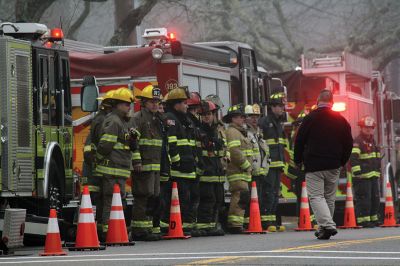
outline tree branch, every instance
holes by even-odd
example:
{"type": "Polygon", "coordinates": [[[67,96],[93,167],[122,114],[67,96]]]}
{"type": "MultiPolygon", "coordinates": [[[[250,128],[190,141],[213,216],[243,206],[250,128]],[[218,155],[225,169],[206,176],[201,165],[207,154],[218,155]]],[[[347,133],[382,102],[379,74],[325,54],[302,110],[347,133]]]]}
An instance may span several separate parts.
{"type": "Polygon", "coordinates": [[[68,38],[76,40],[74,39],[76,39],[75,35],[78,30],[81,26],[89,14],[90,12],[90,1],[84,1],[84,9],[80,16],[79,17],[69,29],[67,34],[68,38]]]}
{"type": "Polygon", "coordinates": [[[157,3],[157,0],[144,0],[142,4],[138,7],[130,10],[127,16],[121,23],[115,31],[113,36],[108,43],[111,45],[123,45],[128,43],[129,36],[132,31],[136,26],[140,25],[145,16],[148,14],[157,3]]]}

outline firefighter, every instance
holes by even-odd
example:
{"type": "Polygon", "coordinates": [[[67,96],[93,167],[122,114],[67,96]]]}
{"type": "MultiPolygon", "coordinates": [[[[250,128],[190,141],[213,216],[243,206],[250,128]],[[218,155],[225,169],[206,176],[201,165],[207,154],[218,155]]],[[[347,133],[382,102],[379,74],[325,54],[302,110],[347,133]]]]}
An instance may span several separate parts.
{"type": "Polygon", "coordinates": [[[170,163],[170,180],[177,182],[178,187],[181,211],[181,215],[183,224],[183,229],[186,234],[191,234],[196,217],[196,213],[198,202],[198,181],[196,177],[196,160],[197,154],[194,133],[194,127],[192,122],[187,115],[187,106],[186,101],[188,98],[188,92],[183,88],[176,88],[171,90],[168,94],[166,102],[168,111],[166,114],[166,119],[168,139],[168,152],[170,163]]]}
{"type": "Polygon", "coordinates": [[[202,122],[201,127],[202,135],[201,146],[203,167],[199,185],[200,199],[198,210],[197,223],[197,227],[200,231],[200,235],[211,236],[221,236],[225,233],[218,223],[224,201],[224,192],[225,172],[222,163],[222,159],[227,157],[226,141],[219,135],[218,128],[218,124],[216,119],[216,115],[218,110],[217,106],[211,101],[202,101],[201,109],[200,113],[202,122]]]}
{"type": "MultiPolygon", "coordinates": [[[[283,128],[285,104],[285,95],[282,93],[276,93],[271,95],[268,104],[270,108],[269,114],[259,120],[259,126],[263,131],[263,135],[269,147],[270,151],[271,162],[266,181],[266,215],[261,216],[263,227],[271,232],[276,232],[278,223],[277,218],[277,209],[279,201],[280,189],[280,178],[285,166],[284,151],[286,144],[285,134],[283,128]]],[[[279,231],[285,231],[285,226],[279,226],[279,231]]]]}
{"type": "Polygon", "coordinates": [[[96,205],[96,219],[99,225],[101,225],[102,208],[103,208],[100,189],[101,187],[101,182],[102,178],[101,174],[96,171],[96,152],[97,148],[100,138],[101,128],[105,118],[107,114],[112,111],[111,101],[114,90],[111,90],[106,93],[104,97],[99,97],[98,100],[101,100],[100,109],[94,117],[90,127],[90,132],[86,139],[84,149],[83,175],[87,178],[83,182],[84,185],[88,185],[92,202],[95,207],[96,205]]]}
{"type": "MultiPolygon", "coordinates": [[[[257,189],[257,193],[259,198],[260,214],[262,215],[266,215],[265,209],[266,195],[265,191],[266,181],[266,176],[268,172],[269,166],[269,149],[266,142],[263,138],[262,133],[258,125],[258,121],[261,115],[260,107],[257,103],[253,105],[248,105],[245,107],[246,121],[247,134],[252,146],[252,181],[256,182],[257,189]]],[[[249,206],[247,206],[246,211],[245,220],[245,224],[249,223],[249,206]]]]}
{"type": "Polygon", "coordinates": [[[160,188],[159,205],[157,210],[156,215],[153,220],[153,225],[156,227],[160,227],[160,233],[167,233],[169,225],[169,213],[170,209],[171,189],[171,183],[169,179],[170,171],[170,164],[167,147],[168,147],[168,141],[166,119],[166,115],[165,113],[167,109],[166,104],[167,94],[163,98],[162,96],[161,104],[159,104],[159,114],[163,122],[162,131],[162,145],[161,150],[160,173],[160,188]]]}
{"type": "Polygon", "coordinates": [[[104,238],[108,230],[108,221],[110,213],[114,184],[119,184],[122,196],[124,199],[125,189],[125,185],[126,179],[130,177],[133,152],[137,150],[138,133],[134,128],[130,128],[128,123],[129,119],[128,115],[130,110],[130,106],[133,101],[133,96],[131,90],[124,88],[118,88],[113,94],[111,98],[112,102],[112,111],[105,119],[102,126],[101,135],[97,149],[97,153],[98,161],[96,169],[102,176],[102,199],[103,203],[102,222],[103,233],[100,238],[104,238]]]}
{"type": "Polygon", "coordinates": [[[160,168],[162,141],[163,123],[158,112],[161,95],[160,89],[149,84],[142,90],[141,95],[137,96],[141,103],[141,110],[133,115],[134,122],[140,135],[138,157],[134,158],[133,172],[132,177],[133,189],[132,193],[136,202],[133,207],[132,236],[134,240],[143,241],[153,241],[160,240],[159,229],[153,229],[153,218],[155,211],[158,207],[160,187],[160,168]]]}
{"type": "MultiPolygon", "coordinates": [[[[222,116],[222,110],[221,110],[224,106],[218,95],[213,94],[209,94],[211,95],[206,96],[205,101],[210,101],[215,104],[218,110],[217,115],[216,113],[215,119],[217,126],[218,133],[220,138],[225,140],[226,143],[226,138],[225,127],[224,123],[220,120],[222,116]]],[[[222,163],[225,173],[227,168],[227,164],[230,160],[230,155],[228,150],[226,156],[226,157],[221,158],[222,163]]]]}
{"type": "Polygon", "coordinates": [[[379,185],[381,158],[379,149],[374,139],[374,132],[376,124],[375,120],[369,116],[364,116],[358,123],[360,130],[359,136],[354,140],[352,152],[350,160],[352,175],[352,179],[354,191],[355,205],[355,209],[358,225],[365,227],[373,227],[379,224],[378,214],[380,202],[379,185]]]}
{"type": "Polygon", "coordinates": [[[249,183],[251,180],[251,175],[252,169],[251,165],[252,159],[252,147],[245,128],[244,129],[245,115],[242,105],[234,105],[228,109],[228,113],[223,117],[223,121],[229,125],[226,131],[227,141],[227,146],[230,153],[230,162],[227,168],[227,177],[229,184],[229,188],[231,195],[230,205],[228,215],[228,231],[233,234],[239,234],[243,233],[244,216],[245,210],[249,203],[250,198],[249,189],[249,183]]]}

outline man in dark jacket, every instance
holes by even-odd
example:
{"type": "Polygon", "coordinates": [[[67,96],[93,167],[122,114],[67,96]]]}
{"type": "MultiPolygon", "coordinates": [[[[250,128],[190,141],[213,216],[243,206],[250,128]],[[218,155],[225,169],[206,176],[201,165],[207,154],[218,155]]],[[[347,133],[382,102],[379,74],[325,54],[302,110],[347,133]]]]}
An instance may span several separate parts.
{"type": "Polygon", "coordinates": [[[331,91],[324,89],[319,95],[317,104],[318,108],[305,117],[299,129],[296,139],[294,153],[295,163],[300,167],[304,164],[306,175],[307,190],[310,200],[311,206],[314,212],[319,228],[315,235],[319,239],[328,239],[337,233],[335,222],[333,220],[333,216],[335,205],[335,198],[340,171],[349,159],[352,151],[353,143],[350,124],[340,114],[331,110],[333,103],[333,96],[331,91]]]}

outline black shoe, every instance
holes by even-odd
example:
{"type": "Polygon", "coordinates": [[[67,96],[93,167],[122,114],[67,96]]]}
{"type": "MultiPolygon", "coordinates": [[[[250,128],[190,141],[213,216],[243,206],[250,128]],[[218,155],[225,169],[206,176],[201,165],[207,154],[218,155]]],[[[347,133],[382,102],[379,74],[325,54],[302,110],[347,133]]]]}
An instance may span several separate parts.
{"type": "Polygon", "coordinates": [[[240,227],[230,227],[232,228],[228,228],[228,232],[231,234],[243,234],[243,229],[240,227]]]}
{"type": "Polygon", "coordinates": [[[132,237],[133,240],[136,241],[157,241],[161,240],[161,236],[158,234],[147,234],[135,235],[135,233],[132,237]]]}
{"type": "Polygon", "coordinates": [[[224,236],[225,234],[224,230],[222,229],[214,228],[216,229],[207,230],[206,233],[207,236],[224,236]]]}
{"type": "Polygon", "coordinates": [[[361,226],[364,228],[373,228],[375,227],[375,223],[373,222],[362,222],[364,223],[360,223],[360,227],[361,226]]]}
{"type": "Polygon", "coordinates": [[[324,228],[319,231],[315,232],[315,236],[320,240],[329,240],[331,236],[333,236],[337,234],[337,230],[333,228],[324,228]]]}
{"type": "Polygon", "coordinates": [[[191,236],[194,237],[198,237],[207,236],[207,235],[206,231],[198,229],[193,229],[191,232],[191,236]]]}

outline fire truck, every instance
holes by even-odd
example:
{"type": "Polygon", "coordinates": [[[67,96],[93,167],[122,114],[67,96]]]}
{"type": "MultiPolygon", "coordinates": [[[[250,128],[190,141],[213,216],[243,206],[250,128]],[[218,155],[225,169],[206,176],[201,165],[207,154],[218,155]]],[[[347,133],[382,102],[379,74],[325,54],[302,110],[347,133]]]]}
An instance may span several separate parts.
{"type": "MultiPolygon", "coordinates": [[[[110,90],[124,86],[132,89],[135,97],[148,84],[158,85],[164,95],[170,90],[178,86],[187,86],[190,91],[199,92],[202,97],[212,94],[218,94],[225,106],[223,109],[224,113],[231,104],[232,93],[231,88],[231,69],[225,65],[230,64],[231,57],[228,51],[210,47],[182,42],[178,41],[174,34],[168,33],[165,28],[145,29],[143,36],[148,44],[142,47],[133,46],[95,47],[90,44],[87,48],[84,43],[79,43],[71,41],[65,41],[65,47],[70,51],[71,69],[72,115],[74,119],[74,136],[76,140],[74,146],[75,161],[74,166],[77,172],[81,172],[83,144],[87,136],[92,115],[90,112],[82,112],[80,99],[83,76],[95,76],[99,93],[103,94],[110,90]]],[[[140,108],[139,104],[135,104],[135,111],[140,108]]],[[[91,102],[89,106],[95,106],[91,102]]]]}
{"type": "MultiPolygon", "coordinates": [[[[56,208],[63,221],[71,220],[73,215],[65,214],[67,204],[75,195],[75,182],[72,172],[72,149],[73,145],[72,114],[70,83],[70,65],[68,52],[62,47],[63,35],[61,28],[49,30],[44,24],[30,23],[1,23],[0,28],[0,95],[0,123],[1,139],[0,144],[1,158],[0,181],[0,199],[1,205],[0,218],[3,218],[5,209],[13,208],[26,209],[26,215],[25,234],[40,235],[45,236],[46,232],[47,219],[41,217],[48,217],[49,208],[56,208]]],[[[5,225],[0,219],[0,228],[5,225]]]]}
{"type": "MultiPolygon", "coordinates": [[[[301,59],[302,64],[300,70],[272,74],[271,87],[275,88],[284,85],[286,89],[288,102],[287,109],[289,118],[296,119],[299,113],[315,104],[320,91],[326,87],[334,93],[334,102],[333,110],[339,112],[347,119],[351,126],[354,138],[359,134],[359,128],[357,122],[365,115],[373,116],[377,122],[376,138],[382,154],[381,203],[383,204],[387,181],[392,183],[394,199],[398,199],[397,184],[393,174],[396,170],[395,153],[395,131],[394,122],[399,121],[400,115],[398,98],[391,93],[385,85],[379,72],[373,70],[371,61],[344,51],[341,55],[303,55],[301,59]]],[[[339,215],[341,217],[346,191],[346,183],[349,175],[344,168],[341,175],[337,196],[339,215]]],[[[289,183],[288,177],[282,177],[282,183],[289,183]]],[[[344,221],[340,218],[337,218],[338,222],[344,221]]]]}

